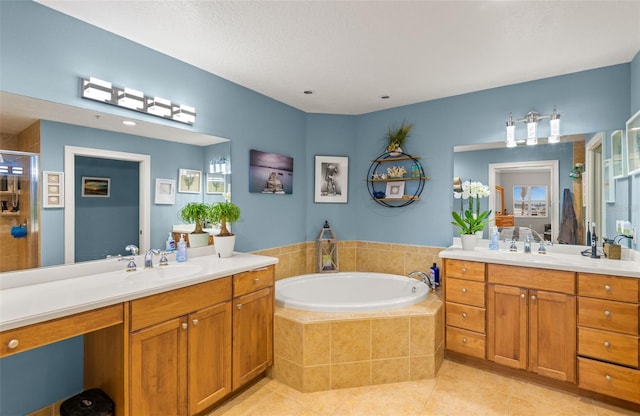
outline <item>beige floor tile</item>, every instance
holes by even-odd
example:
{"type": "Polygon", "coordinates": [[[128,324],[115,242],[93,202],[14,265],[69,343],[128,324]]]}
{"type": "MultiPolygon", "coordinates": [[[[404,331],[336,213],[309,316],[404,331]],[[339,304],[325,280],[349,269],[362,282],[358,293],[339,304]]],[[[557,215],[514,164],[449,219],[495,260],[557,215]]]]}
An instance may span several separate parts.
{"type": "Polygon", "coordinates": [[[320,414],[292,399],[278,392],[273,392],[270,396],[266,397],[248,410],[243,416],[320,416],[320,414]]]}
{"type": "Polygon", "coordinates": [[[593,400],[594,408],[598,416],[630,416],[632,415],[636,416],[640,413],[618,407],[593,400]]]}
{"type": "Polygon", "coordinates": [[[509,415],[518,416],[534,416],[543,415],[566,416],[596,416],[595,409],[589,399],[577,400],[559,400],[555,402],[551,401],[542,401],[530,402],[518,397],[511,397],[509,408],[509,415]]]}
{"type": "MultiPolygon", "coordinates": [[[[424,406],[424,400],[420,397],[416,398],[414,394],[406,394],[406,391],[397,384],[406,386],[406,383],[393,384],[394,388],[388,388],[392,385],[384,385],[372,386],[355,389],[350,389],[352,393],[338,408],[332,416],[384,416],[415,415],[420,414],[424,406]]],[[[425,397],[429,394],[425,392],[425,397]]]]}

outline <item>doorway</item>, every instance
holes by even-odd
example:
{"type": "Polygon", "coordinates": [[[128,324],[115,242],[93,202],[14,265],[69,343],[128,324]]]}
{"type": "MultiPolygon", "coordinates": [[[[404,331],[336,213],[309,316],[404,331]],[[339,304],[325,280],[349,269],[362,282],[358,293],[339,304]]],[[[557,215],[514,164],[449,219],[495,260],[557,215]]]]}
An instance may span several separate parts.
{"type": "Polygon", "coordinates": [[[65,264],[71,264],[75,263],[76,231],[75,219],[76,213],[76,168],[75,164],[76,156],[90,157],[135,162],[139,165],[138,183],[139,189],[139,231],[139,251],[144,252],[150,248],[150,155],[111,151],[100,149],[65,146],[65,211],[64,215],[65,225],[64,239],[65,243],[65,264]]]}

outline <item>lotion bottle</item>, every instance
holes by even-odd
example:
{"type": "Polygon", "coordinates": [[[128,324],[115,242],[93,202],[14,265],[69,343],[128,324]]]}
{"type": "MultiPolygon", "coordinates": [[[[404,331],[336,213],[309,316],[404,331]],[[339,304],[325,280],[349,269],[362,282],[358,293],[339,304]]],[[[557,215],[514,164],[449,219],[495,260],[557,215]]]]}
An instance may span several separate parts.
{"type": "Polygon", "coordinates": [[[184,236],[182,233],[179,241],[177,247],[176,261],[179,262],[186,262],[187,260],[187,256],[186,243],[184,240],[184,236]]]}
{"type": "Polygon", "coordinates": [[[175,245],[175,241],[172,236],[172,233],[170,232],[167,239],[166,244],[165,251],[169,252],[173,252],[176,248],[175,245]]]}

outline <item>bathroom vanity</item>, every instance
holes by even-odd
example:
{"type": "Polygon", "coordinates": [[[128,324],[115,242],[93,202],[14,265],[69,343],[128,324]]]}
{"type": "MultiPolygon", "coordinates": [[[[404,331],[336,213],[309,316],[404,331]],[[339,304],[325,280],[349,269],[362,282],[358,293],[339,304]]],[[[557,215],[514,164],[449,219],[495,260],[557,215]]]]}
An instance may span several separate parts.
{"type": "MultiPolygon", "coordinates": [[[[640,336],[639,329],[640,307],[640,263],[637,258],[624,260],[593,259],[579,255],[583,247],[575,247],[575,254],[552,252],[544,255],[505,251],[491,251],[484,246],[472,251],[464,251],[455,245],[440,253],[443,263],[445,307],[446,350],[449,357],[575,391],[581,394],[619,399],[636,410],[640,409],[640,336]]],[[[570,248],[553,246],[555,250],[568,252],[570,248]]]]}
{"type": "Polygon", "coordinates": [[[273,287],[275,258],[238,253],[229,258],[219,259],[212,255],[190,258],[188,263],[171,263],[167,266],[127,273],[123,262],[113,271],[115,261],[109,265],[110,271],[96,271],[94,261],[94,273],[82,275],[87,265],[66,266],[4,275],[0,295],[0,355],[5,357],[75,336],[84,335],[84,388],[101,388],[114,400],[118,415],[194,414],[202,412],[261,374],[273,363],[273,287]]]}

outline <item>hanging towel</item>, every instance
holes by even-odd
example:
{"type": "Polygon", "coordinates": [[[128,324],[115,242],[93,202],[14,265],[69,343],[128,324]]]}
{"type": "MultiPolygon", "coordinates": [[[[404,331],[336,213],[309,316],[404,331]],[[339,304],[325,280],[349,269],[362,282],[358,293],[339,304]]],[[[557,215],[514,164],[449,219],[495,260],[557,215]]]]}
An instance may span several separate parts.
{"type": "Polygon", "coordinates": [[[571,192],[568,188],[564,188],[563,201],[562,216],[560,230],[558,237],[558,243],[563,244],[577,244],[578,238],[578,227],[577,220],[573,206],[573,196],[571,192]]]}
{"type": "Polygon", "coordinates": [[[18,238],[25,237],[27,234],[27,228],[24,226],[13,226],[11,229],[11,234],[14,238],[18,238]]]}

